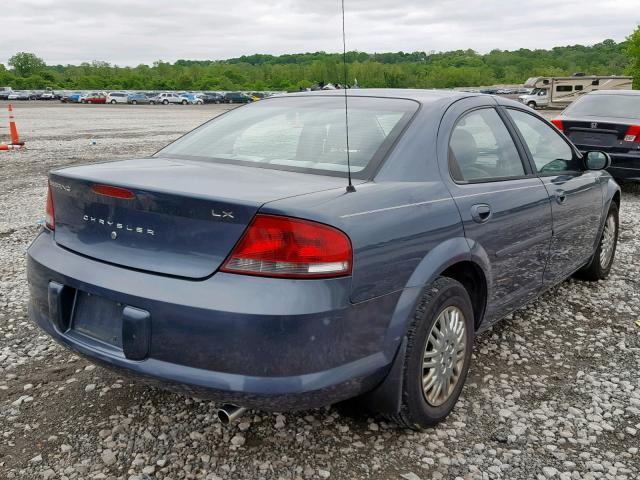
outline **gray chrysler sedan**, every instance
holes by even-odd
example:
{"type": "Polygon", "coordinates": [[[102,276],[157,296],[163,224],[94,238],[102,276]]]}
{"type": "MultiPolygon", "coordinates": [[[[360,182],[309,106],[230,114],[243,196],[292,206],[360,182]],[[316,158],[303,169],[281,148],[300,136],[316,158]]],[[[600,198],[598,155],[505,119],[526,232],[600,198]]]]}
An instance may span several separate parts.
{"type": "Polygon", "coordinates": [[[247,408],[274,410],[311,408],[353,399],[411,429],[432,425],[444,419],[454,407],[466,380],[475,335],[571,275],[594,281],[606,278],[613,263],[618,233],[619,187],[607,172],[610,156],[597,150],[581,153],[551,124],[523,105],[489,95],[421,90],[356,90],[348,92],[348,137],[345,131],[345,97],[333,92],[305,93],[272,98],[233,110],[202,125],[149,158],[72,167],[50,172],[45,226],[27,251],[31,319],[60,343],[102,365],[233,405],[220,411],[221,419],[230,421],[247,408]]]}

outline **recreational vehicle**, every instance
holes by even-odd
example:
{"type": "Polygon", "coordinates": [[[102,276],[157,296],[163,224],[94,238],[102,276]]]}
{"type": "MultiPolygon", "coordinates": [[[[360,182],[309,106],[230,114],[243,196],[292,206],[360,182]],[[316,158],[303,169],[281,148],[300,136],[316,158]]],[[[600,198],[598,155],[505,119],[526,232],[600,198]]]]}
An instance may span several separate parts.
{"type": "Polygon", "coordinates": [[[529,95],[522,95],[518,97],[519,101],[532,108],[549,107],[556,107],[563,108],[582,95],[597,90],[628,90],[632,89],[633,78],[624,76],[593,76],[576,75],[569,77],[532,77],[525,82],[524,87],[533,89],[529,95]]]}

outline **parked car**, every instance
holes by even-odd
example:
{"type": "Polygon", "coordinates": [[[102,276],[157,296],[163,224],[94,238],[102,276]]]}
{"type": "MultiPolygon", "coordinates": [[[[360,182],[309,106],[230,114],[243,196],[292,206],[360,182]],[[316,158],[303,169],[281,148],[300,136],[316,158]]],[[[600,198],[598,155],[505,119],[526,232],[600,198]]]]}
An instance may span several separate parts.
{"type": "Polygon", "coordinates": [[[10,93],[9,92],[7,99],[10,100],[30,100],[34,97],[31,92],[25,91],[14,91],[10,93]]]}
{"type": "Polygon", "coordinates": [[[219,104],[224,102],[225,100],[224,96],[218,93],[212,92],[207,92],[203,94],[198,94],[198,97],[202,99],[203,103],[208,104],[219,104]]]}
{"type": "Polygon", "coordinates": [[[106,103],[113,104],[127,104],[128,94],[123,92],[111,92],[107,94],[106,99],[106,103]]]}
{"type": "Polygon", "coordinates": [[[252,98],[249,96],[241,92],[229,92],[224,95],[224,99],[225,103],[231,104],[236,103],[244,104],[252,102],[252,98]]]}
{"type": "Polygon", "coordinates": [[[640,90],[601,90],[588,93],[578,99],[563,111],[559,117],[552,121],[582,152],[596,149],[605,151],[612,157],[612,164],[609,171],[614,178],[640,181],[640,90]]]}
{"type": "Polygon", "coordinates": [[[183,101],[180,103],[185,104],[203,104],[204,102],[200,97],[200,96],[194,93],[187,92],[185,93],[181,93],[180,96],[181,97],[183,101]]]}
{"type": "Polygon", "coordinates": [[[81,99],[84,94],[81,92],[74,92],[72,93],[67,95],[63,95],[61,98],[61,102],[64,103],[80,103],[81,99]]]}
{"type": "Polygon", "coordinates": [[[55,92],[51,91],[45,91],[40,93],[37,97],[38,100],[55,100],[56,96],[55,92]]]}
{"type": "Polygon", "coordinates": [[[127,104],[149,104],[151,100],[155,95],[154,94],[140,93],[130,93],[127,97],[127,104]]]}
{"type": "MultiPolygon", "coordinates": [[[[149,158],[71,167],[50,172],[45,226],[27,250],[31,319],[61,344],[105,366],[171,384],[190,393],[241,406],[276,411],[313,408],[352,398],[410,428],[432,425],[444,419],[454,407],[465,382],[476,334],[573,274],[592,281],[608,277],[616,250],[620,188],[606,171],[608,155],[597,150],[581,154],[553,125],[522,104],[499,97],[442,91],[357,89],[349,93],[350,147],[346,151],[344,98],[334,92],[303,93],[269,99],[232,111],[202,125],[149,158]]],[[[232,406],[219,411],[223,422],[237,416],[242,410],[232,406]]]]}
{"type": "Polygon", "coordinates": [[[107,101],[107,97],[105,93],[97,92],[90,92],[80,97],[80,103],[87,104],[105,104],[107,101]]]}
{"type": "Polygon", "coordinates": [[[171,103],[172,104],[185,104],[189,102],[178,94],[171,92],[164,92],[166,93],[161,93],[150,99],[150,104],[162,104],[166,105],[171,103]]]}

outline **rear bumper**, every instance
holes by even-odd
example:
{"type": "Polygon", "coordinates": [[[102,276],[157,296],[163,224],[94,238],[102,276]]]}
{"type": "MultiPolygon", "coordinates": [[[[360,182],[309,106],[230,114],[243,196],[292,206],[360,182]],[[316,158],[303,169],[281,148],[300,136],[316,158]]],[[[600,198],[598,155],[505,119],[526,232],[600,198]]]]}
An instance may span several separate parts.
{"type": "Polygon", "coordinates": [[[354,305],[349,302],[350,278],[315,281],[269,279],[219,273],[203,281],[185,280],[125,269],[77,255],[57,245],[51,232],[44,230],[28,249],[28,276],[30,291],[30,315],[34,322],[61,344],[100,364],[198,396],[268,410],[313,408],[337,402],[372,389],[384,378],[396,351],[385,351],[384,340],[399,294],[392,294],[354,305]],[[141,360],[128,359],[123,349],[103,343],[71,329],[61,331],[54,320],[57,314],[49,288],[51,282],[65,286],[71,292],[82,291],[148,312],[150,319],[146,353],[141,360]]]}
{"type": "Polygon", "coordinates": [[[619,154],[611,154],[612,164],[608,170],[613,177],[617,179],[635,180],[640,182],[640,155],[619,154]]]}

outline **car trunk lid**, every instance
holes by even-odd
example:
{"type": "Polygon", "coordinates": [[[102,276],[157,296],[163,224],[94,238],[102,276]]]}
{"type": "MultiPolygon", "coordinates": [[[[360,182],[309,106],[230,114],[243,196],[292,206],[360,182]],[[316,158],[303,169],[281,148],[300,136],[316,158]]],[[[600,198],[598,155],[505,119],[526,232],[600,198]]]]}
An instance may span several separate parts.
{"type": "Polygon", "coordinates": [[[630,126],[630,122],[619,119],[611,118],[599,118],[562,119],[565,134],[570,138],[572,142],[582,150],[603,148],[608,150],[612,149],[617,150],[617,149],[626,151],[633,147],[633,142],[625,141],[625,136],[630,126]]]}
{"type": "Polygon", "coordinates": [[[215,272],[229,253],[261,206],[270,201],[343,186],[346,182],[342,178],[239,166],[156,158],[66,168],[51,174],[50,183],[55,209],[55,240],[59,245],[86,256],[126,267],[163,274],[197,279],[207,277],[215,272]],[[111,190],[105,186],[124,190],[111,190]]]}

